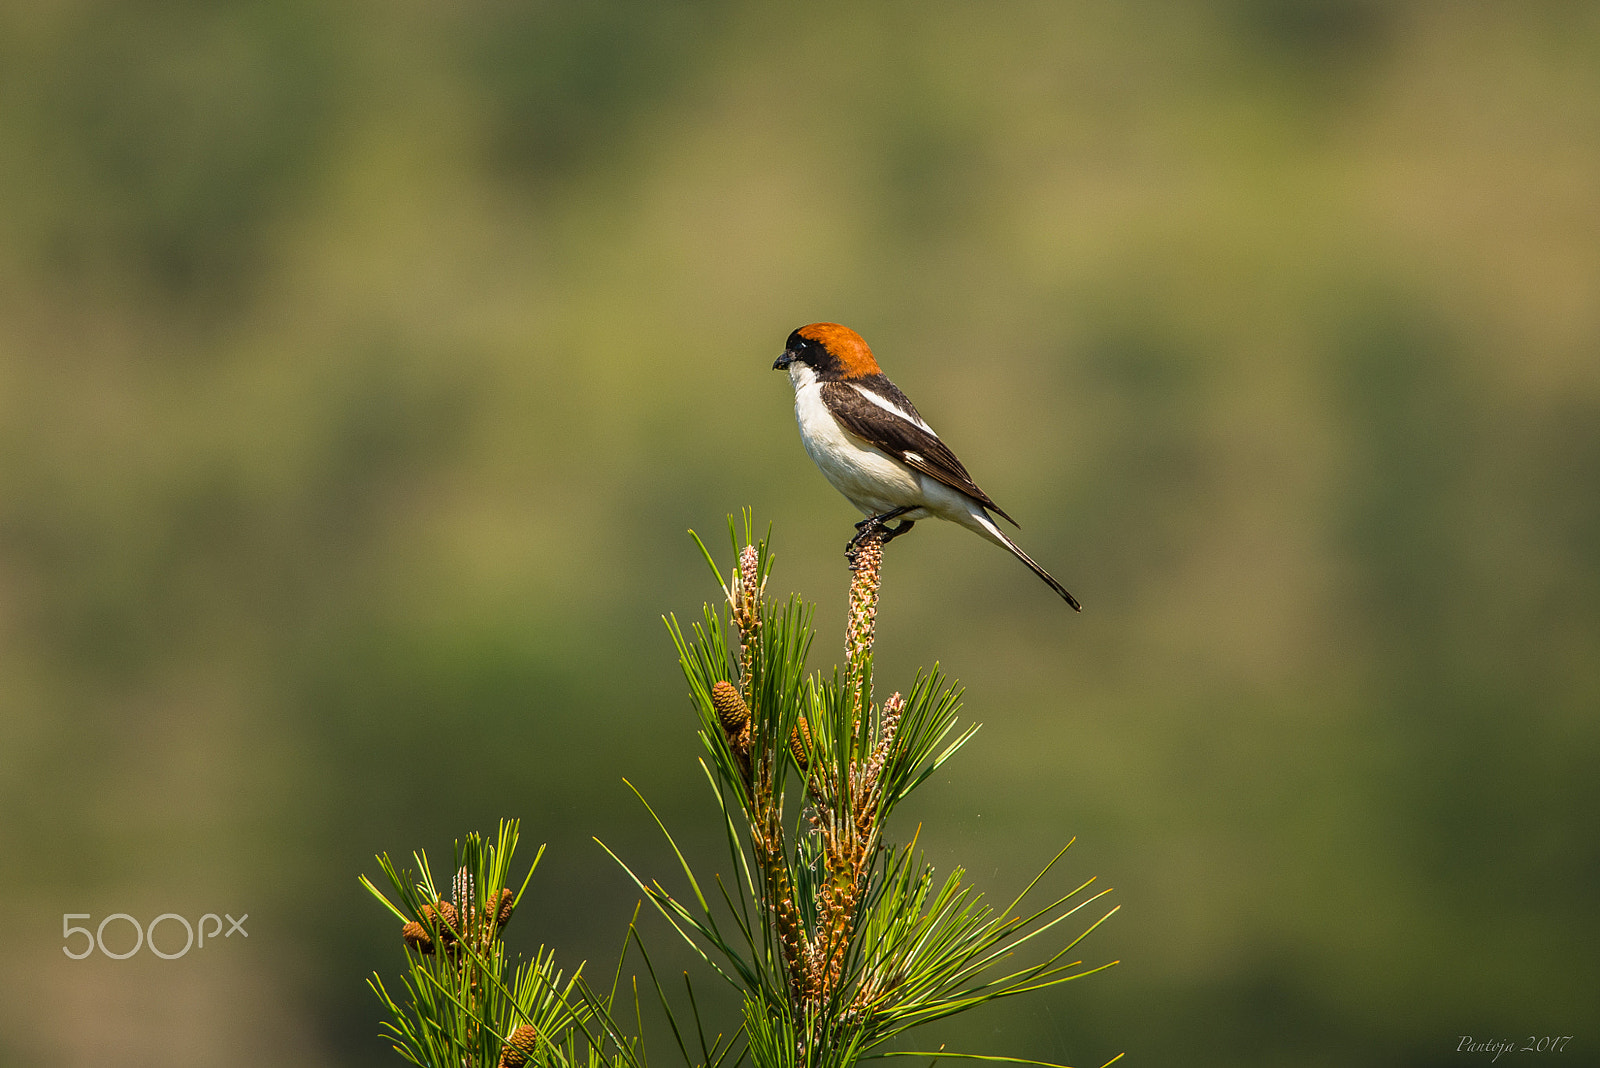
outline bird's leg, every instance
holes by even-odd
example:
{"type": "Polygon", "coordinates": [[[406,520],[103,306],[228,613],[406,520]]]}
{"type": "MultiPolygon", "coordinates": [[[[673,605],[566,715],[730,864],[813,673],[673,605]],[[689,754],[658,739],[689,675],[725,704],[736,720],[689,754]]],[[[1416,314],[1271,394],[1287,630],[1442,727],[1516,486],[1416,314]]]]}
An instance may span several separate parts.
{"type": "Polygon", "coordinates": [[[846,553],[847,559],[853,562],[856,550],[863,539],[874,533],[881,533],[885,535],[882,540],[884,544],[911,528],[913,521],[902,521],[891,530],[885,528],[884,524],[914,510],[916,506],[903,506],[880,514],[871,516],[855,524],[857,532],[847,544],[846,553]]]}
{"type": "Polygon", "coordinates": [[[885,535],[881,544],[887,545],[891,541],[900,536],[908,532],[913,526],[915,521],[901,519],[892,530],[885,528],[885,535]]]}

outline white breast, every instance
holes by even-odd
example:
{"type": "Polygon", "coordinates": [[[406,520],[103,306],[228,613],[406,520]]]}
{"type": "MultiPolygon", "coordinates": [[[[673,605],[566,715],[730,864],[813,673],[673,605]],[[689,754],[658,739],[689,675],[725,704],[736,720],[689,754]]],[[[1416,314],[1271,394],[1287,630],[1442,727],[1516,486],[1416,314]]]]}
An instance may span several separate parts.
{"type": "Polygon", "coordinates": [[[905,505],[923,503],[923,480],[912,470],[878,449],[844,430],[826,407],[814,369],[797,360],[789,369],[795,392],[795,411],[804,447],[829,482],[866,515],[879,514],[905,505]]]}

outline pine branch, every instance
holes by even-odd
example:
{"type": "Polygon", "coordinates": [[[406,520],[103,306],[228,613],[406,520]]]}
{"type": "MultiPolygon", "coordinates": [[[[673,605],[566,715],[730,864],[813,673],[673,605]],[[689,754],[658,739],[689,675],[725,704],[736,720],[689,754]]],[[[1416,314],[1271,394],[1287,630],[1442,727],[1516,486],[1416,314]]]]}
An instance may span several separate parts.
{"type": "Polygon", "coordinates": [[[741,893],[720,895],[743,935],[743,950],[723,937],[687,860],[677,855],[696,904],[681,903],[659,886],[635,880],[682,937],[714,947],[746,990],[743,1030],[755,1068],[845,1068],[908,1028],[1017,994],[1043,989],[1102,970],[1064,962],[1066,953],[1116,910],[1111,909],[1041,963],[991,976],[994,967],[1101,897],[1079,898],[1087,883],[1023,918],[1016,910],[1061,855],[1007,908],[996,912],[956,869],[939,884],[914,845],[890,848],[883,837],[890,812],[973,737],[976,724],[956,729],[962,693],[935,669],[879,705],[874,704],[872,659],[883,558],[882,534],[869,530],[853,548],[844,666],[830,679],[804,673],[811,638],[811,610],[795,597],[778,606],[764,596],[772,559],[766,541],[753,542],[747,514],[743,545],[729,522],[738,562],[725,586],[721,612],[709,604],[687,636],[672,617],[668,623],[701,725],[707,771],[724,823],[741,893]],[[791,841],[785,792],[792,770],[804,790],[791,841]]]}

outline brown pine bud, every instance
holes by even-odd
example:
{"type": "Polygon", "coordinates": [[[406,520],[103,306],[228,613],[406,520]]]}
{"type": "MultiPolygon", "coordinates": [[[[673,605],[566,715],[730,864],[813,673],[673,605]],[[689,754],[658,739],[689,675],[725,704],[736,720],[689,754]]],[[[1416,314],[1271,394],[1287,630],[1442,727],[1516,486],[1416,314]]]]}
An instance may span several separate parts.
{"type": "Polygon", "coordinates": [[[711,693],[712,703],[722,725],[744,780],[748,783],[750,776],[750,753],[752,746],[752,717],[748,707],[736,688],[727,680],[719,680],[713,687],[711,693]]]}
{"type": "Polygon", "coordinates": [[[496,914],[496,922],[498,926],[503,927],[509,922],[513,911],[514,893],[508,889],[502,889],[498,908],[496,914]]]}
{"type": "Polygon", "coordinates": [[[791,753],[800,770],[804,772],[808,770],[812,741],[808,722],[803,715],[798,718],[797,726],[791,735],[789,742],[791,753]]]}
{"type": "Polygon", "coordinates": [[[499,1068],[525,1068],[537,1050],[538,1032],[533,1026],[524,1024],[518,1027],[511,1033],[502,1049],[499,1060],[499,1068]]]}
{"type": "Polygon", "coordinates": [[[714,684],[711,693],[712,703],[727,734],[732,738],[750,722],[751,716],[750,710],[736,688],[728,681],[722,680],[714,684]]]}
{"type": "Polygon", "coordinates": [[[411,921],[404,924],[402,931],[403,940],[408,947],[425,955],[432,954],[434,950],[433,939],[425,928],[419,922],[411,921]]]}
{"type": "Polygon", "coordinates": [[[458,919],[456,909],[450,902],[440,901],[432,905],[424,905],[421,910],[422,924],[426,927],[438,926],[442,941],[449,943],[455,941],[458,919]]]}

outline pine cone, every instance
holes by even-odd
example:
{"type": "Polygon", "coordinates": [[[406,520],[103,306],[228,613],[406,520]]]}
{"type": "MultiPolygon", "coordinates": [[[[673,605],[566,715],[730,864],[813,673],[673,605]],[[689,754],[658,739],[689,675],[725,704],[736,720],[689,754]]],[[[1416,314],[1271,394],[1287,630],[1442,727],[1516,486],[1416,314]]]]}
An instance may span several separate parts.
{"type": "Polygon", "coordinates": [[[432,905],[424,905],[420,913],[425,927],[439,926],[441,940],[448,944],[456,939],[458,918],[456,910],[453,905],[445,901],[439,901],[432,905]]]}
{"type": "Polygon", "coordinates": [[[750,710],[736,688],[729,681],[721,680],[714,684],[711,693],[712,702],[726,733],[731,737],[736,736],[742,728],[750,722],[751,716],[750,710]]]}
{"type": "Polygon", "coordinates": [[[425,955],[432,954],[434,950],[433,940],[424,926],[416,921],[411,921],[404,924],[402,931],[403,940],[408,947],[425,955]]]}
{"type": "Polygon", "coordinates": [[[498,1063],[500,1068],[524,1068],[537,1050],[538,1040],[538,1032],[533,1026],[524,1024],[518,1027],[512,1032],[502,1049],[498,1063]]]}
{"type": "Polygon", "coordinates": [[[513,911],[514,895],[510,889],[506,888],[501,890],[499,906],[496,913],[496,922],[498,926],[503,927],[509,922],[513,911]]]}
{"type": "Polygon", "coordinates": [[[799,769],[803,772],[808,771],[809,761],[809,754],[812,743],[809,725],[804,716],[800,716],[795,729],[790,738],[790,747],[791,753],[799,769]]]}

